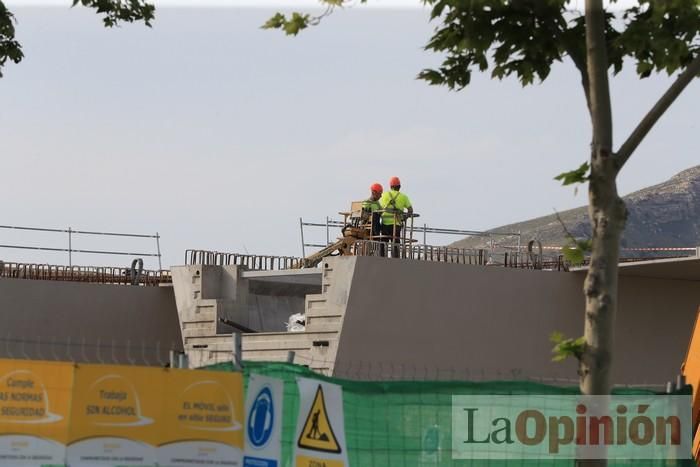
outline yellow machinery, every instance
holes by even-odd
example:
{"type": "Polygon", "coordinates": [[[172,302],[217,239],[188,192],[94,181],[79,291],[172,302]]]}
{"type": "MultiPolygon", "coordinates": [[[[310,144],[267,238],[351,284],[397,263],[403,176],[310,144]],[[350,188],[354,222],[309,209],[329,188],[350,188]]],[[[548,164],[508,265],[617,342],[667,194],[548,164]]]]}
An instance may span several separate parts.
{"type": "Polygon", "coordinates": [[[686,356],[681,368],[681,372],[685,379],[686,383],[692,385],[693,390],[692,401],[692,421],[694,438],[693,439],[693,455],[700,466],[700,393],[699,389],[700,385],[700,309],[699,309],[686,356]]]}

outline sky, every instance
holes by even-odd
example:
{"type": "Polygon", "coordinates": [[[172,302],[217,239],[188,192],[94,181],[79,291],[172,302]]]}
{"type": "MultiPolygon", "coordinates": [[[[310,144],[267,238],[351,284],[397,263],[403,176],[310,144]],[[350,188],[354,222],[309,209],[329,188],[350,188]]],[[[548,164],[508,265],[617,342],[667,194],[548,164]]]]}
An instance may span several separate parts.
{"type": "MultiPolygon", "coordinates": [[[[414,79],[420,69],[438,64],[440,58],[422,49],[433,27],[424,8],[347,9],[334,14],[294,39],[259,27],[276,10],[262,7],[158,8],[153,29],[133,24],[107,31],[93,12],[82,8],[25,7],[30,1],[13,0],[18,36],[27,58],[19,65],[6,65],[0,84],[0,161],[2,166],[0,225],[43,227],[162,235],[163,266],[182,264],[186,248],[262,254],[300,255],[299,220],[322,222],[367,196],[369,184],[398,175],[420,218],[428,226],[482,230],[586,204],[585,191],[560,186],[552,177],[587,160],[590,128],[578,76],[568,62],[556,66],[547,82],[523,89],[515,80],[493,81],[477,74],[468,88],[456,93],[414,79]]],[[[693,82],[645,140],[619,177],[620,192],[627,193],[662,181],[699,162],[692,137],[698,130],[696,111],[700,87],[693,82]]],[[[615,139],[618,146],[671,82],[665,75],[639,81],[630,68],[612,81],[615,139]]],[[[154,240],[74,236],[73,248],[154,253],[154,240]]],[[[67,236],[0,230],[0,245],[65,247],[67,236]]],[[[66,264],[66,254],[0,248],[0,260],[66,264]]],[[[73,256],[74,265],[127,265],[132,258],[86,255],[73,256]]],[[[325,242],[325,230],[307,231],[306,241],[325,242]]],[[[458,238],[437,236],[428,242],[442,245],[458,238]]]]}

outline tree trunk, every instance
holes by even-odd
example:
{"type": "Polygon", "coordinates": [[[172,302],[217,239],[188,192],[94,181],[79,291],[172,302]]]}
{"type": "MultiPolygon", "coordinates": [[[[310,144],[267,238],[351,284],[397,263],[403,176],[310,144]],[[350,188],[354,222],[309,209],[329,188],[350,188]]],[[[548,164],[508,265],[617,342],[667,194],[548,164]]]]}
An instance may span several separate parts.
{"type": "Polygon", "coordinates": [[[592,224],[593,240],[591,260],[584,286],[586,304],[585,315],[585,338],[586,344],[580,364],[580,388],[583,395],[609,395],[612,387],[610,376],[614,338],[614,327],[617,303],[619,247],[621,235],[625,224],[626,211],[624,203],[618,196],[615,179],[614,161],[611,155],[599,150],[591,153],[593,165],[589,187],[589,214],[592,224]]]}
{"type": "MultiPolygon", "coordinates": [[[[608,65],[605,32],[606,18],[602,0],[587,0],[585,13],[586,27],[586,42],[589,107],[592,125],[592,134],[589,187],[589,215],[592,228],[592,255],[584,285],[585,303],[585,345],[579,367],[581,393],[585,395],[608,395],[611,390],[611,378],[612,352],[614,344],[614,327],[617,303],[617,281],[620,239],[624,227],[626,212],[624,204],[617,192],[616,177],[618,172],[613,148],[612,127],[612,114],[608,78],[608,65]]],[[[578,466],[607,466],[604,449],[600,459],[577,461],[578,466]]]]}
{"type": "Polygon", "coordinates": [[[582,393],[588,395],[609,395],[611,387],[610,374],[614,336],[614,325],[617,302],[617,278],[619,254],[619,244],[625,220],[625,207],[617,192],[616,181],[617,169],[612,147],[612,114],[610,100],[605,34],[605,14],[602,0],[586,0],[586,27],[587,65],[590,89],[590,107],[593,132],[591,150],[591,171],[589,183],[589,214],[592,227],[592,251],[591,260],[584,286],[586,303],[585,318],[585,334],[586,344],[580,366],[580,384],[582,393]]]}

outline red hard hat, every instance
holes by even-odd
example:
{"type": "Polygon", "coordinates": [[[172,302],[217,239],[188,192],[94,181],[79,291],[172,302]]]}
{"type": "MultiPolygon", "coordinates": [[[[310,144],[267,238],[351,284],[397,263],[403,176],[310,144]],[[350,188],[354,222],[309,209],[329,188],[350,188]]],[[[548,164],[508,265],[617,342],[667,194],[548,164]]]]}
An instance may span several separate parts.
{"type": "Polygon", "coordinates": [[[390,178],[389,183],[390,187],[400,186],[401,184],[400,180],[398,177],[394,176],[390,178]]]}
{"type": "Polygon", "coordinates": [[[381,193],[383,192],[383,188],[381,184],[377,183],[373,183],[370,187],[371,192],[372,191],[375,191],[381,193]]]}

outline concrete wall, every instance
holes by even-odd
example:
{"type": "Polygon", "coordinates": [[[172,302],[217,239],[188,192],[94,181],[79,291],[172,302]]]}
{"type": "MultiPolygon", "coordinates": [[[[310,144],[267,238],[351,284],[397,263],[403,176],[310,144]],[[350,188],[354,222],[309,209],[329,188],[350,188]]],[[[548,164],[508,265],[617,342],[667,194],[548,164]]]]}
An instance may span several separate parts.
{"type": "Polygon", "coordinates": [[[295,271],[302,274],[291,274],[287,272],[249,272],[240,266],[232,265],[227,266],[193,265],[172,267],[171,272],[173,277],[174,291],[181,324],[189,322],[202,323],[211,318],[212,322],[204,326],[198,323],[195,327],[207,327],[213,323],[212,334],[233,332],[233,328],[219,321],[221,317],[260,332],[273,332],[286,331],[286,323],[290,315],[297,313],[304,313],[305,295],[321,292],[321,276],[319,271],[310,280],[308,277],[298,278],[308,274],[303,271],[295,271]],[[203,320],[201,312],[205,308],[211,308],[214,315],[203,320]]]}
{"type": "MultiPolygon", "coordinates": [[[[659,378],[669,380],[679,373],[690,342],[700,300],[700,282],[696,281],[620,276],[619,281],[619,310],[617,320],[617,354],[613,376],[625,381],[656,382],[659,378]],[[650,375],[659,375],[650,380],[650,375]]],[[[584,274],[579,274],[582,285],[584,274]]]]}
{"type": "Polygon", "coordinates": [[[182,341],[172,287],[142,287],[15,279],[0,279],[0,357],[71,360],[81,362],[112,362],[158,365],[167,363],[169,349],[182,351],[182,341]]]}
{"type": "Polygon", "coordinates": [[[265,334],[253,334],[265,339],[265,346],[269,341],[269,333],[286,333],[286,323],[291,314],[305,312],[305,295],[321,291],[321,271],[248,271],[243,267],[235,265],[220,266],[206,265],[190,265],[172,267],[173,288],[185,350],[193,367],[205,366],[231,357],[232,347],[231,333],[249,328],[265,334]]]}
{"type": "MultiPolygon", "coordinates": [[[[581,336],[583,328],[583,274],[510,269],[499,267],[470,266],[365,257],[359,257],[350,280],[352,284],[339,345],[334,374],[370,378],[386,378],[390,377],[496,379],[543,378],[577,381],[575,362],[551,363],[551,344],[548,339],[552,331],[560,331],[570,336],[581,336]]],[[[620,305],[613,380],[619,384],[660,384],[677,374],[685,354],[700,298],[700,282],[626,277],[620,277],[620,305]]]]}
{"type": "MultiPolygon", "coordinates": [[[[552,364],[548,336],[555,329],[571,336],[581,336],[583,325],[582,273],[561,273],[362,257],[329,259],[334,278],[321,289],[320,280],[295,276],[275,277],[229,270],[190,267],[172,270],[182,284],[197,282],[197,272],[211,278],[195,287],[184,287],[180,298],[186,309],[204,306],[191,332],[194,337],[216,337],[222,332],[228,346],[230,329],[219,330],[218,315],[245,319],[247,325],[269,331],[281,330],[288,315],[305,309],[304,295],[319,311],[310,314],[309,326],[326,326],[328,313],[341,325],[334,373],[354,378],[429,378],[510,379],[543,377],[576,382],[576,363],[552,364]]],[[[138,287],[0,278],[0,356],[148,364],[166,363],[169,349],[182,350],[183,344],[172,287],[138,287]]],[[[674,377],[684,357],[700,298],[700,280],[621,276],[614,382],[625,384],[660,384],[674,377]]]]}
{"type": "Polygon", "coordinates": [[[264,332],[277,332],[286,331],[286,324],[292,314],[305,312],[305,295],[321,293],[320,274],[318,284],[314,285],[289,283],[249,279],[248,312],[248,320],[250,328],[264,332]]]}
{"type": "Polygon", "coordinates": [[[305,295],[280,295],[254,294],[250,293],[248,304],[249,318],[249,324],[251,328],[263,332],[281,332],[287,330],[287,323],[290,316],[296,313],[304,313],[305,299],[305,295]]]}
{"type": "Polygon", "coordinates": [[[231,328],[219,321],[226,318],[244,326],[249,326],[248,299],[248,282],[240,277],[241,267],[234,265],[226,266],[194,265],[172,267],[173,287],[180,324],[183,330],[190,328],[205,329],[207,333],[216,333],[231,332],[231,328]]]}

